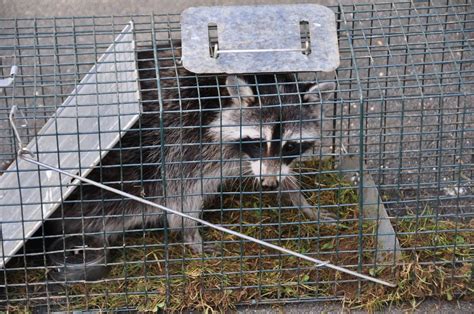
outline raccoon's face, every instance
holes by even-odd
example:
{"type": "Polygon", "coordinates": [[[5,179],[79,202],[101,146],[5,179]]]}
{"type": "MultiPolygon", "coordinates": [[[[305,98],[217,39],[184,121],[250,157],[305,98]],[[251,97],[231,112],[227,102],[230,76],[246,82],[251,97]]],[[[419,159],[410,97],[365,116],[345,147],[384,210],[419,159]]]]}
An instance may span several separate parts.
{"type": "Polygon", "coordinates": [[[292,172],[292,164],[300,156],[312,148],[315,142],[320,139],[322,118],[321,101],[331,95],[330,91],[334,91],[335,83],[326,83],[309,86],[299,86],[291,76],[266,75],[253,77],[256,81],[253,87],[244,79],[234,76],[229,76],[226,81],[227,89],[232,101],[232,106],[223,109],[216,120],[212,123],[211,132],[216,140],[232,146],[249,165],[252,173],[260,181],[264,187],[274,188],[292,172]]]}

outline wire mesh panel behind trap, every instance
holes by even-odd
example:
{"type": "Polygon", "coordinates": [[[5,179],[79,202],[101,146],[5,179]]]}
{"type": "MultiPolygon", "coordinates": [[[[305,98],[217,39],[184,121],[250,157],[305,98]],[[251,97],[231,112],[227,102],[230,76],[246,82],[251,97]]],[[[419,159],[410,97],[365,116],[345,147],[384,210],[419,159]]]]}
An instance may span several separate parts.
{"type": "MultiPolygon", "coordinates": [[[[180,62],[180,15],[159,15],[39,19],[0,19],[0,78],[7,77],[13,63],[20,67],[14,84],[0,91],[0,142],[2,166],[5,170],[15,158],[16,143],[7,119],[10,108],[15,104],[25,113],[28,124],[20,131],[25,143],[34,140],[39,129],[57,110],[129,21],[133,20],[143,113],[136,124],[95,168],[90,177],[97,181],[166,205],[180,198],[196,199],[205,198],[204,218],[245,234],[357,271],[399,282],[398,294],[353,277],[340,274],[207,228],[199,231],[207,244],[215,244],[214,253],[193,253],[166,224],[150,223],[162,219],[163,213],[150,211],[146,207],[87,185],[81,185],[12,259],[2,271],[1,307],[8,309],[44,307],[48,309],[186,309],[228,308],[242,304],[344,299],[370,305],[396,300],[406,301],[431,295],[451,298],[468,296],[473,257],[473,148],[474,134],[472,46],[473,12],[470,2],[454,1],[331,6],[337,17],[341,64],[334,76],[317,74],[292,75],[289,83],[276,76],[263,82],[256,76],[245,76],[256,102],[265,103],[265,98],[280,99],[273,110],[280,112],[289,100],[299,96],[298,106],[304,106],[305,88],[316,83],[335,82],[337,87],[333,96],[312,104],[319,119],[319,136],[307,139],[317,143],[302,157],[296,156],[291,168],[308,203],[314,208],[335,214],[335,220],[328,221],[319,215],[308,218],[276,189],[263,189],[248,170],[249,155],[235,160],[241,167],[239,176],[223,177],[230,158],[222,154],[218,160],[209,160],[206,149],[234,145],[241,149],[246,140],[207,142],[206,132],[213,127],[206,111],[221,111],[230,101],[225,75],[196,75],[184,70],[180,62]],[[49,261],[51,243],[56,239],[48,225],[60,222],[59,235],[74,224],[86,225],[91,219],[103,227],[78,233],[81,237],[115,235],[105,262],[109,273],[97,282],[66,280],[59,283],[50,275],[56,271],[49,261]],[[367,204],[364,195],[369,177],[374,179],[380,197],[373,205],[386,208],[400,242],[402,257],[398,260],[388,251],[386,260],[377,259],[378,249],[377,218],[363,218],[367,204]],[[175,159],[149,163],[146,156],[169,149],[182,149],[175,159]],[[360,158],[358,171],[344,171],[337,167],[347,154],[360,158]],[[173,174],[157,173],[158,169],[186,169],[191,164],[201,171],[197,178],[183,171],[173,174]],[[204,187],[210,179],[222,180],[222,188],[210,193],[204,187]],[[109,229],[104,218],[112,216],[122,223],[122,227],[109,229]],[[200,134],[197,140],[182,137],[183,130],[193,130],[200,134]],[[194,180],[200,187],[196,196],[186,187],[194,180]],[[205,172],[210,163],[222,165],[216,173],[205,172]],[[109,204],[123,203],[115,212],[108,211],[109,204]],[[92,204],[97,209],[92,216],[83,215],[92,204]],[[63,220],[69,208],[75,208],[73,217],[63,220]],[[125,223],[136,221],[132,229],[125,230],[125,223]],[[181,185],[173,196],[169,186],[181,185]],[[354,173],[364,175],[353,181],[354,173]]],[[[243,130],[246,121],[241,120],[239,130],[243,130]]],[[[256,142],[260,148],[267,142],[256,142]]]]}

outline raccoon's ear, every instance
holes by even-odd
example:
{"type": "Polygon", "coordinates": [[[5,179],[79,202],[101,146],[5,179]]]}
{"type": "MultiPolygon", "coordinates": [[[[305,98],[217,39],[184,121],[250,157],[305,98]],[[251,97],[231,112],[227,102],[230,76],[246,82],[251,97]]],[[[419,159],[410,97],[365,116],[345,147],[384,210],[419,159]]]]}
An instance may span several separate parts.
{"type": "Polygon", "coordinates": [[[240,106],[242,103],[242,106],[247,106],[255,101],[254,95],[252,90],[248,83],[244,80],[234,75],[232,75],[227,77],[226,82],[226,86],[230,96],[231,96],[234,104],[240,106]]]}
{"type": "Polygon", "coordinates": [[[309,88],[304,96],[304,100],[308,102],[318,102],[321,100],[326,100],[330,98],[333,94],[336,88],[336,84],[333,82],[326,82],[322,83],[313,85],[309,88]]]}

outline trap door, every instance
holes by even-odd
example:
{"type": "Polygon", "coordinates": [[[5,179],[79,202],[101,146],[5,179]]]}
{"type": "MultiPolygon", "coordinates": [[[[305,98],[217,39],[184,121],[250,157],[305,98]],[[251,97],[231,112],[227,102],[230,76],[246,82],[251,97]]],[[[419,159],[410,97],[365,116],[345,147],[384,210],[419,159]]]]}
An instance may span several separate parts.
{"type": "MultiPolygon", "coordinates": [[[[57,168],[65,169],[71,172],[85,176],[91,171],[124,134],[138,119],[140,111],[133,26],[131,22],[123,30],[59,108],[53,117],[49,119],[33,140],[25,147],[34,154],[37,160],[57,168]]],[[[24,160],[17,158],[0,178],[0,198],[2,246],[0,266],[4,266],[13,255],[22,247],[24,243],[60,205],[77,186],[79,182],[50,170],[46,170],[24,160]]]]}

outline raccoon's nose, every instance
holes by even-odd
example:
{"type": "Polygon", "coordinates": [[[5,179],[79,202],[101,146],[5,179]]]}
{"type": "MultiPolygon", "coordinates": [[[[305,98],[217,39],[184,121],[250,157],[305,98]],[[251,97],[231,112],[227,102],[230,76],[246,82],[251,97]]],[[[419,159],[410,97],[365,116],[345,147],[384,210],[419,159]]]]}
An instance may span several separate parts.
{"type": "Polygon", "coordinates": [[[264,177],[266,178],[262,178],[262,187],[267,188],[277,188],[279,183],[276,177],[264,177]]]}

